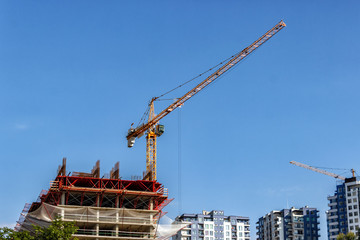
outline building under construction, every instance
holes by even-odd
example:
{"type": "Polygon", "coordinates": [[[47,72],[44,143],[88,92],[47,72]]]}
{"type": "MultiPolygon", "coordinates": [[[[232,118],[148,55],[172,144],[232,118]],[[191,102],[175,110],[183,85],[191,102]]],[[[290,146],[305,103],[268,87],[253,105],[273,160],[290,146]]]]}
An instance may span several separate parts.
{"type": "Polygon", "coordinates": [[[108,176],[100,177],[100,163],[98,160],[90,173],[78,172],[73,172],[71,175],[66,173],[66,159],[64,158],[61,166],[59,166],[58,173],[54,181],[51,181],[49,190],[43,190],[39,196],[38,201],[26,205],[18,223],[16,227],[19,231],[25,230],[32,231],[32,225],[48,226],[54,218],[59,217],[64,221],[75,221],[77,227],[79,228],[74,236],[80,239],[155,239],[157,234],[158,221],[162,213],[162,208],[173,200],[168,198],[167,190],[161,184],[156,181],[134,180],[122,180],[119,175],[119,163],[116,163],[108,176]]]}

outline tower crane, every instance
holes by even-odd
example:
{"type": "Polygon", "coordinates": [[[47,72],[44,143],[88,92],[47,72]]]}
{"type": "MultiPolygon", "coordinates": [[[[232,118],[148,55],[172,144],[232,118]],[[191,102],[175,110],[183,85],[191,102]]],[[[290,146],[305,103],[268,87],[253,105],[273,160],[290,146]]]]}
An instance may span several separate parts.
{"type": "Polygon", "coordinates": [[[143,180],[156,181],[156,141],[157,137],[162,135],[164,131],[164,126],[158,123],[160,120],[173,111],[184,104],[188,100],[205,88],[226,72],[235,66],[242,60],[267,41],[287,25],[282,21],[281,21],[250,45],[235,55],[228,61],[195,87],[186,93],[166,108],[156,115],[154,111],[154,102],[159,98],[157,97],[152,98],[149,104],[149,113],[147,122],[135,128],[131,126],[126,137],[128,141],[128,147],[131,148],[134,144],[136,138],[141,138],[146,132],[146,171],[143,180]]]}
{"type": "MultiPolygon", "coordinates": [[[[290,165],[291,164],[301,167],[326,175],[342,180],[345,180],[346,178],[340,175],[326,171],[322,169],[321,169],[311,166],[301,163],[294,161],[290,161],[290,165]]],[[[354,177],[355,177],[355,173],[354,169],[351,169],[352,175],[354,177]]]]}

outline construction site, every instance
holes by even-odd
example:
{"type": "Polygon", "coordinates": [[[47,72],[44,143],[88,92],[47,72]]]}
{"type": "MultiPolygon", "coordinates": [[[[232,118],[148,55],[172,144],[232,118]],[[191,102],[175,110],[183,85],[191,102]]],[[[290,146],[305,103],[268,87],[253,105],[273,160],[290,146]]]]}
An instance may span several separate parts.
{"type": "MultiPolygon", "coordinates": [[[[126,137],[129,149],[134,146],[135,139],[146,135],[146,169],[141,180],[123,180],[119,173],[119,163],[115,164],[109,174],[100,175],[100,164],[99,160],[90,172],[74,172],[68,173],[66,166],[66,158],[64,158],[55,178],[50,184],[50,188],[41,192],[37,201],[26,205],[15,228],[19,231],[32,231],[33,225],[47,226],[57,217],[65,221],[75,222],[78,229],[74,236],[81,240],[91,239],[167,239],[174,235],[183,228],[190,225],[190,222],[176,222],[166,227],[159,224],[159,220],[165,212],[161,210],[174,199],[168,197],[168,191],[161,183],[157,182],[157,138],[163,134],[165,129],[160,120],[181,106],[188,100],[201,91],[248,56],[286,26],[282,20],[247,47],[209,70],[192,79],[191,81],[209,73],[207,77],[181,97],[174,99],[173,103],[155,115],[154,103],[170,92],[184,85],[179,86],[158,97],[152,98],[139,124],[135,127],[131,126],[126,137]]],[[[249,235],[248,224],[245,232],[233,233],[232,238],[242,239],[243,235],[248,239],[249,235]]],[[[202,236],[198,239],[213,240],[212,236],[206,237],[202,236]]]]}
{"type": "Polygon", "coordinates": [[[155,181],[133,180],[122,180],[119,175],[119,163],[116,163],[114,167],[107,176],[100,176],[100,161],[97,161],[95,166],[89,173],[81,172],[73,172],[70,176],[66,170],[66,159],[64,158],[62,164],[59,168],[56,178],[50,182],[50,189],[42,191],[38,198],[37,202],[25,205],[22,215],[17,226],[17,231],[32,231],[32,225],[46,226],[50,224],[56,217],[60,217],[64,221],[75,221],[78,228],[77,233],[73,236],[79,239],[154,239],[158,224],[159,218],[163,215],[162,209],[173,200],[168,198],[167,189],[161,184],[155,181]]]}
{"type": "Polygon", "coordinates": [[[0,157],[1,161],[0,240],[259,240],[360,240],[360,123],[360,45],[356,42],[360,34],[360,1],[265,1],[149,1],[145,0],[133,1],[108,0],[52,1],[0,1],[0,114],[0,157]]]}

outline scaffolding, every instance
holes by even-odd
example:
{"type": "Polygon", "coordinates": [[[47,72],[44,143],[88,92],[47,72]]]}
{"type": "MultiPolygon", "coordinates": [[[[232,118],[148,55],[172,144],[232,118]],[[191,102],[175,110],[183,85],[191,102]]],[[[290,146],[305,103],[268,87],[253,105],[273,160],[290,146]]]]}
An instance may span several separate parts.
{"type": "Polygon", "coordinates": [[[159,219],[164,215],[163,208],[173,200],[168,198],[168,193],[166,188],[161,184],[156,181],[134,180],[124,180],[120,178],[119,171],[119,163],[116,163],[114,167],[106,177],[100,177],[100,161],[97,161],[90,173],[78,172],[73,172],[71,175],[66,173],[66,159],[64,158],[61,166],[59,166],[58,173],[55,179],[50,182],[50,186],[48,190],[43,190],[40,194],[37,201],[30,205],[26,205],[17,225],[17,230],[23,230],[32,231],[32,225],[46,226],[50,224],[52,220],[58,217],[65,221],[74,221],[78,229],[75,235],[78,239],[155,239],[165,239],[169,237],[185,226],[181,225],[159,226],[159,219]]]}

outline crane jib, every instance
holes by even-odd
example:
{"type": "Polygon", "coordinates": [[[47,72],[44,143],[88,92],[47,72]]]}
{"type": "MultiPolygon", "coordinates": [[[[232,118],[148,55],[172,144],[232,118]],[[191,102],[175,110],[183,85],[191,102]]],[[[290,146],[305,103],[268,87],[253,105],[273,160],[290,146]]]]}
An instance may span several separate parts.
{"type": "Polygon", "coordinates": [[[189,91],[176,101],[172,104],[166,108],[153,118],[145,124],[139,127],[134,129],[130,129],[126,138],[129,140],[135,139],[136,137],[140,137],[149,129],[155,125],[164,117],[171,112],[177,108],[182,105],[193,96],[210,84],[215,80],[234,66],[260,46],[267,41],[283,28],[287,25],[282,21],[280,22],[254,42],[246,48],[236,55],[225,64],[204,80],[195,87],[189,91]]]}

